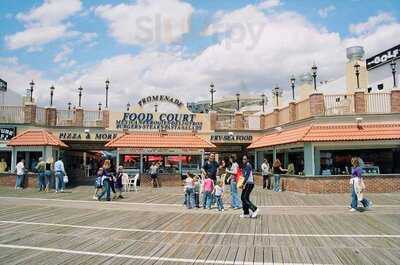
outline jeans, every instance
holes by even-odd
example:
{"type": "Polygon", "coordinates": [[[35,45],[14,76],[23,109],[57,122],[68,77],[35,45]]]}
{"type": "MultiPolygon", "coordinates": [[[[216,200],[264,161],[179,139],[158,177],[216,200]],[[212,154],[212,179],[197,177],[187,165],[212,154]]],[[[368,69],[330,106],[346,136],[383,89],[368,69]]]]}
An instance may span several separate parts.
{"type": "Polygon", "coordinates": [[[46,182],[45,178],[46,178],[45,172],[42,172],[38,173],[38,183],[39,191],[45,190],[46,188],[46,182]]]}
{"type": "Polygon", "coordinates": [[[222,196],[215,196],[216,201],[219,212],[220,211],[224,209],[222,198],[222,196]]]}
{"type": "Polygon", "coordinates": [[[104,179],[103,184],[103,189],[99,196],[98,197],[98,198],[100,201],[105,194],[106,196],[106,200],[108,201],[112,200],[110,198],[110,184],[108,179],[104,179]]]}
{"type": "Polygon", "coordinates": [[[199,208],[200,206],[200,199],[199,192],[195,192],[195,207],[199,208]]]}
{"type": "Polygon", "coordinates": [[[207,208],[210,209],[211,207],[212,194],[211,191],[204,191],[203,206],[203,208],[207,208]]]}
{"type": "Polygon", "coordinates": [[[279,192],[281,191],[280,186],[280,181],[281,175],[279,174],[274,174],[274,190],[275,192],[279,192]]]}
{"type": "Polygon", "coordinates": [[[24,175],[17,175],[16,178],[16,188],[23,188],[24,180],[24,175]]]}
{"type": "Polygon", "coordinates": [[[190,209],[194,208],[195,204],[195,202],[194,189],[192,188],[187,188],[185,193],[186,199],[185,198],[187,208],[190,209]]]}
{"type": "MultiPolygon", "coordinates": [[[[354,188],[354,183],[352,186],[351,204],[351,206],[352,209],[357,209],[358,204],[358,200],[357,195],[354,188]]],[[[365,208],[369,207],[370,203],[368,199],[364,197],[364,198],[360,201],[365,208]]]]}
{"type": "Polygon", "coordinates": [[[63,191],[64,187],[64,173],[62,172],[56,172],[55,175],[55,190],[57,191],[61,191],[59,190],[63,191]]]}
{"type": "Polygon", "coordinates": [[[254,213],[257,209],[257,208],[250,200],[250,195],[254,187],[254,184],[252,183],[246,183],[242,192],[241,197],[243,208],[244,215],[248,215],[249,213],[249,209],[253,211],[254,213]]]}
{"type": "Polygon", "coordinates": [[[232,208],[241,208],[241,204],[239,199],[237,187],[237,182],[233,180],[232,179],[230,184],[231,200],[231,204],[232,208]]]}

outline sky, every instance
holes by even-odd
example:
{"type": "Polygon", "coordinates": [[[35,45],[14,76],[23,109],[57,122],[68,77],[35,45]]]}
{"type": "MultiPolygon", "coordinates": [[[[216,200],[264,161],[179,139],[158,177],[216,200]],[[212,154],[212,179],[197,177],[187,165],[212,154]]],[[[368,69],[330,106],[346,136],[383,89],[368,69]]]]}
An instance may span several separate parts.
{"type": "Polygon", "coordinates": [[[308,0],[224,1],[138,0],[128,1],[106,0],[4,0],[0,2],[0,78],[6,80],[10,89],[23,94],[32,79],[36,83],[34,93],[40,105],[48,105],[50,86],[56,87],[54,102],[57,107],[65,108],[68,101],[78,104],[78,86],[83,86],[83,107],[92,109],[105,100],[105,80],[110,79],[110,109],[123,110],[127,103],[135,104],[142,97],[155,94],[166,94],[181,98],[185,103],[209,99],[209,86],[212,81],[216,90],[215,99],[239,93],[254,95],[264,93],[270,97],[272,87],[278,85],[288,92],[288,80],[292,74],[297,77],[310,69],[314,61],[318,68],[318,80],[333,80],[343,75],[346,60],[346,48],[355,45],[363,46],[368,57],[399,44],[400,40],[400,1],[340,0],[332,1],[324,0],[316,1],[308,0]]]}

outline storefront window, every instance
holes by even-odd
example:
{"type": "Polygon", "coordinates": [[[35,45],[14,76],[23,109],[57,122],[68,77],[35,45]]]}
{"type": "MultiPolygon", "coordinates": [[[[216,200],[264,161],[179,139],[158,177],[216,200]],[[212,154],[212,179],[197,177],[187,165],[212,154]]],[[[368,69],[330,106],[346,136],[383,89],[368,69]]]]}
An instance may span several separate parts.
{"type": "Polygon", "coordinates": [[[25,166],[28,171],[31,172],[35,171],[35,168],[38,162],[40,157],[42,157],[42,152],[38,151],[18,151],[17,154],[17,163],[23,159],[25,159],[25,166]]]}
{"type": "Polygon", "coordinates": [[[10,151],[0,151],[0,173],[2,173],[10,171],[11,167],[11,158],[12,152],[10,151]]]}

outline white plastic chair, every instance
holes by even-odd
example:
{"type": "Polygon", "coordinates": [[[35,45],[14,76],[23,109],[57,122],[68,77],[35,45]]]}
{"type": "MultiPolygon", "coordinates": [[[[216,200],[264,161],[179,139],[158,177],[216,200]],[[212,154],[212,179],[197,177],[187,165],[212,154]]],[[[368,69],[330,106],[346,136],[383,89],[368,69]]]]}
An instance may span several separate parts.
{"type": "Polygon", "coordinates": [[[136,193],[137,191],[137,181],[139,177],[139,173],[137,173],[134,177],[129,179],[129,191],[131,191],[131,187],[133,186],[133,189],[136,193]]]}

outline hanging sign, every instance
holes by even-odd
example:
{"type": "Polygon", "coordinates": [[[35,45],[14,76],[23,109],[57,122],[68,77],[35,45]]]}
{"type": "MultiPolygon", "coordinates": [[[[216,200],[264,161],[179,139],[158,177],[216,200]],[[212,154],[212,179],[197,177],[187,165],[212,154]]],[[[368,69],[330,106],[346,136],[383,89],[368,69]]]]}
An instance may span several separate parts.
{"type": "Polygon", "coordinates": [[[15,127],[0,127],[0,141],[6,141],[11,140],[15,135],[16,137],[16,132],[17,128],[15,127]]]}
{"type": "Polygon", "coordinates": [[[400,58],[400,44],[396,46],[391,48],[379,54],[369,58],[366,60],[367,70],[370,70],[377,67],[392,61],[400,58]]]}

